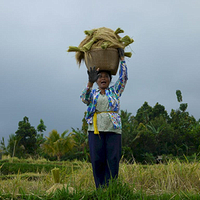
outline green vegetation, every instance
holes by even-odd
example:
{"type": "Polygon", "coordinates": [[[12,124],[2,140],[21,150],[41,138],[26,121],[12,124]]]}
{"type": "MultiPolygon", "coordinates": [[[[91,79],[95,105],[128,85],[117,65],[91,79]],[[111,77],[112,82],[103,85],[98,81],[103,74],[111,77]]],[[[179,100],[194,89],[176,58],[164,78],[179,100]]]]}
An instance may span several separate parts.
{"type": "Polygon", "coordinates": [[[60,134],[55,129],[50,132],[48,137],[44,137],[43,132],[47,129],[42,118],[36,130],[30,123],[26,116],[19,123],[18,129],[14,134],[10,134],[7,147],[3,137],[0,143],[0,199],[108,199],[199,199],[200,177],[200,168],[199,164],[200,156],[200,120],[197,120],[187,112],[187,108],[188,104],[183,102],[181,91],[177,89],[176,93],[178,102],[181,104],[177,110],[172,109],[169,115],[164,106],[157,103],[153,108],[146,102],[138,109],[135,116],[128,112],[122,110],[120,114],[122,121],[122,130],[123,134],[122,141],[122,156],[120,167],[119,179],[112,182],[108,188],[96,190],[93,178],[90,160],[87,133],[87,123],[83,117],[81,129],[73,129],[69,134],[67,130],[60,134]],[[59,169],[59,175],[60,185],[54,185],[51,169],[59,169]],[[51,188],[56,188],[59,186],[61,188],[51,193],[47,192],[51,188]]]}
{"type": "MultiPolygon", "coordinates": [[[[176,110],[172,109],[169,115],[164,106],[157,103],[153,108],[146,102],[138,109],[135,116],[127,111],[121,110],[120,114],[122,121],[122,155],[124,159],[130,163],[136,162],[143,164],[154,164],[160,162],[166,163],[170,159],[189,160],[187,161],[197,159],[200,152],[200,120],[197,120],[186,111],[188,104],[186,103],[182,103],[183,99],[181,91],[176,90],[177,100],[180,104],[180,107],[176,110]]],[[[60,134],[56,130],[52,130],[47,138],[42,135],[46,128],[42,119],[40,119],[40,123],[37,127],[37,131],[30,123],[28,117],[25,116],[22,121],[19,122],[18,130],[13,134],[9,135],[8,145],[6,147],[4,139],[3,137],[0,144],[0,154],[9,155],[12,157],[25,158],[31,157],[35,158],[42,157],[52,161],[59,160],[63,161],[76,159],[83,161],[90,161],[87,133],[87,124],[85,119],[82,120],[82,126],[81,130],[72,128],[70,134],[67,130],[60,134]]]]}
{"type": "Polygon", "coordinates": [[[51,130],[53,131],[49,133],[49,137],[46,138],[48,139],[44,142],[43,146],[44,152],[51,156],[56,156],[58,161],[60,161],[61,156],[68,152],[69,151],[71,151],[74,145],[74,142],[71,136],[70,138],[70,135],[66,136],[66,135],[68,131],[64,131],[61,135],[60,137],[59,133],[56,131],[58,130],[51,130]]]}
{"type": "MultiPolygon", "coordinates": [[[[158,157],[161,157],[163,162],[170,158],[174,158],[185,159],[185,156],[189,160],[199,155],[200,145],[200,120],[197,121],[193,116],[190,116],[188,112],[186,112],[187,107],[187,103],[181,103],[179,109],[175,110],[172,109],[169,116],[165,108],[165,107],[157,103],[154,107],[149,106],[146,101],[138,110],[136,116],[132,116],[131,114],[126,111],[122,111],[121,115],[123,127],[123,154],[127,160],[129,160],[144,163],[156,163],[158,157]]],[[[181,90],[176,91],[178,102],[182,102],[181,90]]]]}
{"type": "Polygon", "coordinates": [[[112,181],[108,188],[100,189],[96,190],[93,178],[91,164],[87,162],[75,161],[55,162],[45,161],[44,159],[40,160],[26,159],[15,159],[11,158],[6,161],[12,165],[18,163],[32,165],[41,165],[45,166],[49,165],[60,166],[60,183],[66,186],[59,189],[54,192],[50,193],[48,191],[54,184],[51,168],[33,173],[31,167],[29,172],[28,167],[26,173],[22,173],[24,165],[20,167],[17,174],[0,176],[1,185],[0,192],[0,199],[78,199],[102,199],[159,199],[195,199],[199,196],[200,178],[200,166],[199,162],[188,163],[177,160],[175,161],[169,161],[165,164],[151,165],[133,164],[129,164],[125,162],[120,162],[120,171],[118,180],[112,180],[112,181]]]}

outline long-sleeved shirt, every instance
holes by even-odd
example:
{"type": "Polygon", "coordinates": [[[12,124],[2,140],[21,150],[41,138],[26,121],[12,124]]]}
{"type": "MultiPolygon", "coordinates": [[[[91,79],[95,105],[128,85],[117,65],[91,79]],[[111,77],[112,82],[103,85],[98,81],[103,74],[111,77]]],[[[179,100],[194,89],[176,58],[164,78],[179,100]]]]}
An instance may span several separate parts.
{"type": "MultiPolygon", "coordinates": [[[[119,77],[115,84],[104,91],[108,99],[109,104],[107,112],[108,111],[114,111],[113,113],[111,112],[108,113],[110,117],[114,127],[115,128],[121,129],[121,119],[118,112],[119,112],[120,106],[120,98],[127,82],[128,78],[127,71],[127,67],[125,61],[121,61],[120,64],[119,77]]],[[[83,102],[84,103],[88,105],[86,116],[85,118],[88,124],[92,124],[93,122],[93,117],[96,110],[97,102],[98,98],[100,94],[100,90],[98,89],[92,89],[88,87],[86,87],[82,92],[81,96],[80,97],[83,102]]]]}

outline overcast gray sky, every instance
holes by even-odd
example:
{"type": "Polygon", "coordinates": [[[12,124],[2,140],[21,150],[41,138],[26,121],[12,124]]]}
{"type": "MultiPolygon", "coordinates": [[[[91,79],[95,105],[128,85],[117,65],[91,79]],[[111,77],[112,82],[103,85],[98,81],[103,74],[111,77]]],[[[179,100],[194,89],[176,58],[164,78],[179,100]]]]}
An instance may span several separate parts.
{"type": "MultiPolygon", "coordinates": [[[[86,68],[84,64],[78,67],[75,60],[75,53],[66,53],[69,46],[77,46],[85,37],[84,30],[89,30],[94,28],[105,27],[115,30],[119,27],[126,32],[120,36],[128,35],[136,41],[125,51],[133,51],[133,57],[126,59],[129,79],[121,100],[121,109],[126,110],[134,115],[146,100],[152,108],[157,102],[164,106],[169,114],[172,109],[178,109],[179,105],[175,93],[178,88],[182,91],[183,102],[188,104],[188,112],[198,120],[200,116],[200,80],[199,76],[200,68],[200,0],[142,0],[138,1],[134,0],[100,0],[60,0],[56,1],[50,0],[0,0],[0,7],[0,133],[0,139],[5,136],[6,142],[9,135],[16,132],[19,122],[27,115],[32,126],[36,127],[42,118],[47,128],[46,135],[55,128],[60,134],[67,129],[71,132],[71,128],[81,128],[83,116],[86,107],[79,98],[81,92],[87,82],[86,68]]],[[[117,77],[113,77],[113,84],[117,77]]]]}

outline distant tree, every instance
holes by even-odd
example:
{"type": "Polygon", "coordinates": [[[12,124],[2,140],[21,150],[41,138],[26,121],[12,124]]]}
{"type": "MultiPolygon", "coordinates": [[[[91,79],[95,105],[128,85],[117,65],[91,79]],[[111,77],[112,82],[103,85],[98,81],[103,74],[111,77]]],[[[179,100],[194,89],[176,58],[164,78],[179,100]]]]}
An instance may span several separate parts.
{"type": "Polygon", "coordinates": [[[170,119],[169,118],[167,111],[166,112],[165,107],[157,102],[155,106],[153,107],[152,112],[152,119],[156,119],[154,118],[162,116],[166,119],[170,119]]]}
{"type": "Polygon", "coordinates": [[[135,159],[133,155],[134,155],[134,150],[136,143],[137,145],[137,140],[140,136],[140,132],[136,130],[137,126],[137,122],[132,114],[126,111],[121,110],[120,115],[122,123],[122,151],[123,157],[127,160],[131,162],[136,160],[133,159],[135,159]]]}
{"type": "MultiPolygon", "coordinates": [[[[182,102],[182,94],[180,90],[176,90],[176,93],[178,102],[182,102]]],[[[181,103],[179,109],[183,112],[185,112],[187,108],[188,104],[186,103],[181,103]]]]}
{"type": "Polygon", "coordinates": [[[86,114],[86,113],[85,111],[84,116],[82,120],[82,130],[84,134],[87,134],[88,126],[87,122],[85,118],[86,114]]]}
{"type": "Polygon", "coordinates": [[[44,122],[41,118],[40,121],[40,123],[37,127],[37,131],[41,133],[45,131],[46,131],[46,125],[45,127],[44,122]]]}
{"type": "Polygon", "coordinates": [[[169,153],[171,145],[171,138],[167,137],[172,135],[170,131],[173,131],[168,124],[169,118],[168,114],[163,105],[159,105],[158,101],[154,107],[149,106],[147,102],[143,102],[145,103],[138,109],[135,117],[126,111],[121,111],[122,128],[123,132],[122,142],[123,146],[122,147],[123,153],[125,158],[131,161],[131,157],[140,162],[147,162],[147,155],[155,156],[155,157],[163,153],[169,153]]]}
{"type": "Polygon", "coordinates": [[[153,149],[151,149],[151,153],[156,156],[164,154],[169,154],[172,149],[174,148],[173,144],[174,130],[168,122],[164,116],[159,116],[149,122],[150,123],[146,125],[147,128],[150,132],[152,136],[152,137],[149,142],[152,143],[153,140],[154,142],[153,146],[154,145],[153,149]]]}
{"type": "MultiPolygon", "coordinates": [[[[197,139],[200,133],[192,131],[195,130],[195,126],[196,128],[198,123],[197,123],[194,117],[189,115],[189,112],[187,112],[179,110],[173,110],[172,108],[170,115],[170,122],[171,126],[175,131],[175,133],[173,137],[174,145],[176,147],[177,151],[176,150],[176,155],[187,154],[191,151],[187,149],[186,150],[186,145],[190,150],[192,146],[192,150],[194,147],[194,146],[198,146],[194,143],[199,143],[197,139]],[[194,135],[197,134],[197,136],[194,135]]],[[[194,149],[192,152],[194,153],[194,149]]]]}
{"type": "Polygon", "coordinates": [[[170,114],[170,118],[169,122],[171,126],[174,130],[175,131],[173,137],[174,144],[174,148],[176,151],[172,154],[179,156],[184,154],[187,155],[197,152],[199,144],[199,137],[200,133],[198,131],[198,123],[194,117],[189,115],[189,112],[186,112],[187,107],[187,103],[181,103],[183,100],[182,94],[180,90],[176,90],[177,101],[180,103],[179,109],[176,110],[172,109],[170,114]]]}
{"type": "Polygon", "coordinates": [[[62,156],[69,151],[71,151],[74,145],[73,140],[71,136],[72,135],[65,135],[69,132],[68,131],[64,131],[61,135],[56,131],[58,130],[53,130],[49,133],[49,137],[45,137],[48,139],[44,142],[43,146],[44,152],[51,156],[56,156],[58,161],[60,161],[61,157],[62,156]]]}
{"type": "Polygon", "coordinates": [[[180,90],[176,90],[176,93],[178,102],[182,102],[182,94],[180,90]]]}
{"type": "Polygon", "coordinates": [[[4,137],[2,137],[2,139],[0,143],[0,152],[5,154],[9,153],[7,151],[7,146],[6,148],[4,137]]]}
{"type": "Polygon", "coordinates": [[[35,129],[29,122],[28,116],[27,118],[26,115],[23,119],[23,121],[20,121],[18,124],[18,129],[15,133],[18,142],[18,146],[21,148],[23,148],[23,155],[29,154],[33,156],[37,148],[37,141],[36,136],[37,138],[37,133],[35,129]]]}
{"type": "Polygon", "coordinates": [[[42,147],[41,149],[43,143],[44,143],[46,139],[44,137],[43,132],[46,131],[46,125],[45,127],[44,122],[41,118],[40,121],[40,123],[37,127],[37,131],[40,133],[38,133],[36,138],[37,140],[37,154],[40,156],[44,156],[43,153],[42,147]]]}
{"type": "Polygon", "coordinates": [[[182,102],[182,94],[180,90],[176,90],[177,99],[181,104],[180,105],[179,109],[177,110],[172,109],[170,115],[171,119],[170,120],[171,124],[178,132],[180,134],[183,136],[186,132],[190,131],[194,124],[195,126],[196,122],[196,119],[192,116],[189,115],[189,112],[186,112],[187,107],[187,103],[181,103],[182,102]]]}
{"type": "Polygon", "coordinates": [[[7,148],[7,151],[10,156],[13,157],[17,155],[19,157],[21,157],[23,153],[22,148],[20,150],[20,147],[18,145],[18,140],[15,134],[10,134],[9,136],[7,148]]]}
{"type": "Polygon", "coordinates": [[[151,119],[153,114],[153,108],[150,106],[149,106],[147,102],[143,102],[145,103],[141,106],[142,107],[138,109],[136,114],[135,118],[138,122],[139,123],[147,124],[151,119]]]}
{"type": "Polygon", "coordinates": [[[76,130],[72,128],[72,138],[74,142],[74,146],[72,154],[74,155],[72,156],[71,154],[71,157],[79,159],[83,159],[88,161],[89,159],[89,150],[88,139],[87,132],[78,129],[76,130]]]}

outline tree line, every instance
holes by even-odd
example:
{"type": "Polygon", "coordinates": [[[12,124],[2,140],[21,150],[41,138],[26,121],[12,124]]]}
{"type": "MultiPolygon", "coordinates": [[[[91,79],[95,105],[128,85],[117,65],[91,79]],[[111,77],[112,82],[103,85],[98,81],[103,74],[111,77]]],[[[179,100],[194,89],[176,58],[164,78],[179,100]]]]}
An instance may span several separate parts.
{"type": "MultiPolygon", "coordinates": [[[[122,122],[122,156],[127,162],[154,163],[170,158],[189,159],[198,159],[200,148],[200,120],[197,120],[187,112],[187,103],[182,103],[182,95],[180,90],[176,90],[177,101],[181,104],[177,110],[172,109],[169,115],[164,106],[157,103],[152,107],[146,102],[138,109],[135,116],[127,111],[121,110],[120,114],[122,122]]],[[[72,129],[72,132],[65,131],[60,134],[55,129],[50,132],[48,137],[44,137],[43,132],[47,129],[42,118],[36,129],[31,125],[28,118],[24,116],[23,120],[18,123],[18,130],[9,136],[8,144],[6,147],[4,139],[3,137],[0,144],[0,150],[9,156],[23,158],[30,156],[37,157],[44,157],[50,160],[72,160],[74,159],[90,161],[87,133],[87,124],[85,119],[82,120],[82,129],[72,129]]]]}

